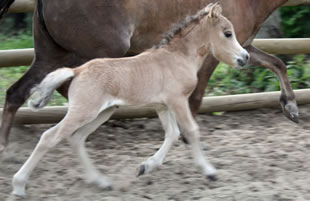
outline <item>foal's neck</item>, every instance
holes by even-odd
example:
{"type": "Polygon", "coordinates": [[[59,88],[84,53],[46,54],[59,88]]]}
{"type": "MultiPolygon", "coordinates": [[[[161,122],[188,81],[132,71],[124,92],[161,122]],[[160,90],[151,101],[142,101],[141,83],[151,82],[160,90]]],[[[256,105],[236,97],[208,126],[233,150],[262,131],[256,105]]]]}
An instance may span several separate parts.
{"type": "Polygon", "coordinates": [[[203,25],[202,22],[196,23],[195,22],[183,29],[180,34],[179,34],[174,38],[171,41],[165,48],[169,50],[178,54],[184,58],[188,59],[192,63],[192,67],[195,71],[199,71],[203,63],[209,52],[209,48],[208,33],[206,26],[203,25]]]}

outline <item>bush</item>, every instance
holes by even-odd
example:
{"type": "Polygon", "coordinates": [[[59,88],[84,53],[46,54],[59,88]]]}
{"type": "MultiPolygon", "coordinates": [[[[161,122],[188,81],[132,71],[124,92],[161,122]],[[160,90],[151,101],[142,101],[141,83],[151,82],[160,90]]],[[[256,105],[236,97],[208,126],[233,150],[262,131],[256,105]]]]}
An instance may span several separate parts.
{"type": "MultiPolygon", "coordinates": [[[[236,70],[232,68],[225,64],[220,64],[215,71],[210,80],[206,92],[209,95],[225,95],[232,94],[249,93],[269,91],[275,91],[280,90],[280,85],[276,75],[269,70],[261,67],[251,67],[241,70],[236,70]]],[[[306,59],[305,55],[298,55],[294,57],[293,61],[288,62],[287,69],[287,73],[293,89],[297,89],[310,88],[310,62],[306,59]]]]}
{"type": "Polygon", "coordinates": [[[310,36],[310,7],[308,6],[297,6],[293,7],[281,7],[280,10],[281,15],[282,19],[281,26],[285,37],[293,38],[308,37],[310,36]]]}

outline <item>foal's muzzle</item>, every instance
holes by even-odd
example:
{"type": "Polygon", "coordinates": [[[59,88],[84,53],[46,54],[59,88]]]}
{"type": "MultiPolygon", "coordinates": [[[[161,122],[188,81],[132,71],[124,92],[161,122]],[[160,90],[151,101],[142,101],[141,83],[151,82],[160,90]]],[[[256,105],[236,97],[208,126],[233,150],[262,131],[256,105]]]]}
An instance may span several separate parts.
{"type": "Polygon", "coordinates": [[[248,53],[244,53],[241,58],[240,56],[237,60],[237,62],[240,67],[244,67],[247,63],[249,59],[249,54],[248,53]]]}

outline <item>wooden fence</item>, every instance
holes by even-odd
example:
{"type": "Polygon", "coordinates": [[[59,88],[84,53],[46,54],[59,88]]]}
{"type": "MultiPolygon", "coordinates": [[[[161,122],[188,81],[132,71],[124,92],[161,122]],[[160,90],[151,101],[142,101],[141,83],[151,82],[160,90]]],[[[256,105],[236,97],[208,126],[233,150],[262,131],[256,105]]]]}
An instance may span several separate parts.
{"type": "MultiPolygon", "coordinates": [[[[209,97],[205,97],[200,108],[199,113],[204,113],[224,111],[237,111],[255,109],[259,108],[274,107],[280,107],[279,102],[280,92],[267,92],[265,93],[258,93],[235,95],[221,96],[209,97]]],[[[37,112],[33,112],[28,108],[22,108],[18,111],[15,119],[15,123],[24,124],[34,124],[55,123],[59,122],[63,118],[67,111],[67,107],[63,106],[55,106],[51,107],[46,107],[41,110],[37,112]]],[[[149,118],[157,116],[154,109],[149,107],[141,107],[125,106],[119,108],[115,114],[113,115],[111,119],[121,119],[144,118],[149,118]]],[[[302,90],[295,90],[296,100],[299,105],[304,104],[310,104],[310,89],[304,89],[302,90]]],[[[0,108],[0,114],[3,112],[0,108]]]]}
{"type": "MultiPolygon", "coordinates": [[[[272,54],[310,54],[310,38],[293,39],[288,38],[284,39],[254,39],[253,45],[259,49],[272,54]]],[[[31,48],[27,49],[7,50],[0,50],[0,67],[10,67],[26,65],[30,65],[33,59],[34,55],[34,50],[31,48]]]]}
{"type": "MultiPolygon", "coordinates": [[[[237,95],[210,97],[205,97],[199,112],[202,113],[220,111],[229,111],[246,110],[267,107],[272,107],[279,106],[279,102],[280,92],[268,92],[266,93],[258,93],[237,95]]],[[[297,54],[301,53],[310,54],[310,38],[305,38],[303,39],[258,39],[254,40],[253,45],[260,49],[270,53],[283,54],[297,54]]],[[[33,112],[28,108],[21,108],[16,115],[15,122],[25,124],[52,123],[59,122],[64,116],[67,110],[67,107],[47,107],[38,112],[33,112]]],[[[34,57],[34,53],[33,49],[21,49],[17,50],[4,50],[0,51],[0,67],[9,67],[14,66],[29,65],[34,57]]],[[[144,107],[122,107],[111,117],[114,119],[142,118],[149,117],[154,117],[156,114],[152,108],[144,107]]],[[[35,2],[34,0],[17,0],[8,11],[11,12],[32,12],[34,8],[35,2]]],[[[310,89],[305,89],[303,90],[295,90],[296,99],[298,104],[310,104],[310,89]]],[[[286,5],[287,6],[310,4],[310,0],[290,0],[286,5]]],[[[2,117],[2,109],[0,109],[0,114],[2,117]]]]}

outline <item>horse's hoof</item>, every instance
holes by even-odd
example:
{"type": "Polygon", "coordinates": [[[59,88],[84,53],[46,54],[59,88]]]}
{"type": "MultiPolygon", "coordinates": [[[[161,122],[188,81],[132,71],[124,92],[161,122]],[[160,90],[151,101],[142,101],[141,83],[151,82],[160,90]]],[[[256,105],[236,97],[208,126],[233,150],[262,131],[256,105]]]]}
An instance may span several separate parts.
{"type": "Polygon", "coordinates": [[[211,181],[217,181],[218,179],[216,175],[208,175],[207,178],[211,181]]]}
{"type": "Polygon", "coordinates": [[[141,165],[138,173],[137,176],[138,177],[144,174],[145,174],[146,168],[144,164],[142,165],[141,165]]]}
{"type": "Polygon", "coordinates": [[[25,198],[25,190],[26,184],[25,179],[22,178],[18,176],[17,172],[13,177],[12,182],[13,190],[12,194],[18,197],[25,198]]]}
{"type": "Polygon", "coordinates": [[[290,113],[290,115],[289,119],[296,123],[299,123],[299,115],[295,113],[290,113]]]}
{"type": "Polygon", "coordinates": [[[299,123],[299,118],[298,107],[295,101],[288,101],[286,97],[285,99],[285,96],[281,96],[280,101],[281,106],[285,116],[290,120],[296,123],[299,123]]]}

